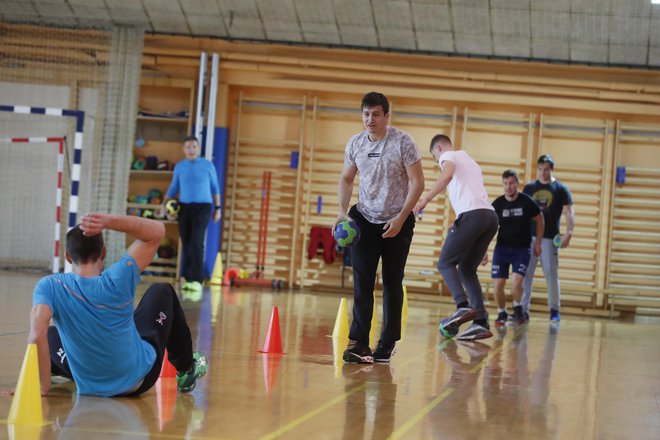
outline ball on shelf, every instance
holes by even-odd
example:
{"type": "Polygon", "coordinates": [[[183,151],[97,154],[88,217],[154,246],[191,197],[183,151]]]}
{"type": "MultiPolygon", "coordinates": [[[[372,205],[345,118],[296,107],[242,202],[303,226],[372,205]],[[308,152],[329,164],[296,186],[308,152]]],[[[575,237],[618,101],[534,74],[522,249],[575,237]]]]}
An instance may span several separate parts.
{"type": "Polygon", "coordinates": [[[135,203],[141,204],[145,204],[149,203],[149,200],[147,196],[143,195],[136,195],[135,198],[135,203]]]}
{"type": "Polygon", "coordinates": [[[339,246],[345,247],[349,247],[355,244],[359,241],[360,237],[360,229],[354,221],[350,220],[344,220],[336,224],[333,235],[339,246]]]}
{"type": "Polygon", "coordinates": [[[146,166],[146,159],[142,157],[139,157],[133,161],[131,168],[135,170],[144,170],[146,166]]]}
{"type": "Polygon", "coordinates": [[[167,160],[162,160],[158,162],[157,166],[157,170],[162,171],[167,171],[172,169],[171,163],[167,160]]]}
{"type": "Polygon", "coordinates": [[[162,198],[162,191],[157,188],[153,188],[148,191],[147,196],[149,199],[158,198],[162,198]]]}

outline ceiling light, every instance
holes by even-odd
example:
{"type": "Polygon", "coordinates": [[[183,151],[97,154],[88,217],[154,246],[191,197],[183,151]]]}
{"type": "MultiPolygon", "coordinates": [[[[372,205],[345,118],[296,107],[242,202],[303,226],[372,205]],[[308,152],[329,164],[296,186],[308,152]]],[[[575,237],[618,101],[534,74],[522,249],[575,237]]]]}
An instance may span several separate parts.
{"type": "Polygon", "coordinates": [[[654,4],[660,4],[660,0],[651,0],[651,3],[654,4]]]}

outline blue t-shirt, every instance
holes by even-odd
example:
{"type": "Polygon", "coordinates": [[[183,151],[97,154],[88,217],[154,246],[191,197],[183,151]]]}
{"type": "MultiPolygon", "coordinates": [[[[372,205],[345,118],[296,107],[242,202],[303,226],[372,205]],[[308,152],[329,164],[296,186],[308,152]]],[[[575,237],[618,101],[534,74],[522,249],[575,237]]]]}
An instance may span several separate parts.
{"type": "Polygon", "coordinates": [[[139,336],[133,319],[134,307],[134,292],[140,278],[136,261],[126,253],[120,260],[95,277],[82,277],[74,273],[54,274],[41,279],[34,289],[33,304],[45,304],[52,310],[54,323],[60,335],[77,389],[78,394],[88,394],[100,396],[112,396],[129,391],[144,378],[156,360],[156,350],[139,336]]]}
{"type": "Polygon", "coordinates": [[[184,203],[213,203],[213,196],[219,194],[219,188],[216,171],[214,165],[209,161],[203,158],[198,158],[194,160],[185,159],[175,165],[172,181],[166,193],[167,197],[173,198],[179,193],[179,202],[184,203]]]}

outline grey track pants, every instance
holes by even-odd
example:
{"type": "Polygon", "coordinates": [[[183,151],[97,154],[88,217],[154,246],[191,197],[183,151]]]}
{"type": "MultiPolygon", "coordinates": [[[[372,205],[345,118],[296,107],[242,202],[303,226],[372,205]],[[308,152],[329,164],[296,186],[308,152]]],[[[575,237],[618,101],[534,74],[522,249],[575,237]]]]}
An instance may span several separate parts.
{"type": "MultiPolygon", "coordinates": [[[[546,280],[547,290],[548,306],[553,309],[559,310],[560,306],[560,286],[558,274],[558,248],[553,245],[551,238],[542,238],[542,252],[540,258],[543,271],[546,280]]],[[[523,284],[522,304],[525,311],[529,312],[531,300],[533,280],[539,257],[534,256],[532,252],[523,284]]],[[[531,248],[535,246],[536,237],[532,238],[531,248]]]]}
{"type": "Polygon", "coordinates": [[[477,274],[477,269],[485,254],[491,241],[496,234],[499,224],[497,215],[494,210],[479,209],[462,213],[450,228],[442,248],[438,264],[438,268],[457,305],[467,301],[477,314],[477,319],[487,319],[488,315],[484,307],[483,292],[477,274]]]}

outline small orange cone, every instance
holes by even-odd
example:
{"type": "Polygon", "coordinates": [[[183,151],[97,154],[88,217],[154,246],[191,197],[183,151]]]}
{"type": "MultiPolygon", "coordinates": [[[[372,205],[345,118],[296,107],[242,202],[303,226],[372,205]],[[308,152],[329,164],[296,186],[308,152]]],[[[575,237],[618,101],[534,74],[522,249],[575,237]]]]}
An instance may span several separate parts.
{"type": "Polygon", "coordinates": [[[42,408],[37,345],[32,343],[28,345],[9,412],[7,423],[12,424],[29,424],[40,425],[44,424],[42,408]]]}
{"type": "Polygon", "coordinates": [[[274,305],[272,312],[265,340],[262,349],[258,352],[264,353],[279,354],[283,354],[281,340],[279,318],[278,307],[274,305]]]}
{"type": "Polygon", "coordinates": [[[263,373],[265,389],[267,394],[270,394],[273,388],[277,382],[278,374],[279,376],[280,365],[282,357],[280,356],[268,356],[266,353],[262,354],[263,368],[263,373]]]}
{"type": "Polygon", "coordinates": [[[162,378],[169,378],[176,377],[177,371],[176,369],[171,363],[168,359],[168,354],[167,350],[165,350],[162,367],[161,370],[159,377],[162,378]]]}
{"type": "Polygon", "coordinates": [[[176,381],[169,378],[160,378],[156,383],[157,404],[158,408],[159,430],[162,432],[166,424],[173,418],[177,394],[177,388],[176,381]]]}

